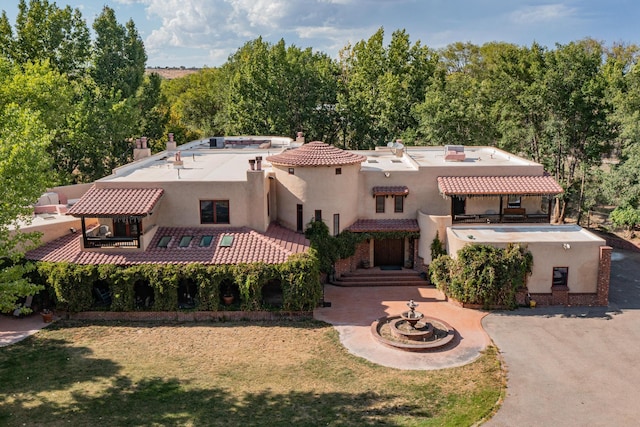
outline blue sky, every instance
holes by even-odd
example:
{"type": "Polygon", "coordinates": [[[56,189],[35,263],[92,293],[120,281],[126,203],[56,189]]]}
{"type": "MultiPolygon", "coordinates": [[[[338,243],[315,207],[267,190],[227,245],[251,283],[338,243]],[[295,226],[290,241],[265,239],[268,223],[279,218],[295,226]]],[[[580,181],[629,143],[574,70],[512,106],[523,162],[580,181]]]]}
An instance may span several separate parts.
{"type": "MultiPolygon", "coordinates": [[[[111,0],[57,0],[56,4],[80,9],[89,26],[105,4],[113,7],[121,24],[132,17],[146,45],[149,66],[177,66],[196,67],[221,65],[234,52],[246,42],[261,35],[265,41],[276,42],[281,39],[302,48],[311,47],[335,57],[345,45],[369,38],[378,28],[383,27],[388,38],[395,29],[406,29],[413,42],[420,40],[422,44],[434,48],[440,48],[457,41],[479,44],[492,41],[503,41],[528,46],[534,41],[549,47],[588,37],[601,40],[610,45],[615,42],[640,43],[638,22],[640,2],[630,0],[588,1],[486,0],[111,0]]],[[[15,24],[16,4],[9,6],[3,1],[0,7],[6,11],[11,23],[15,24]]]]}

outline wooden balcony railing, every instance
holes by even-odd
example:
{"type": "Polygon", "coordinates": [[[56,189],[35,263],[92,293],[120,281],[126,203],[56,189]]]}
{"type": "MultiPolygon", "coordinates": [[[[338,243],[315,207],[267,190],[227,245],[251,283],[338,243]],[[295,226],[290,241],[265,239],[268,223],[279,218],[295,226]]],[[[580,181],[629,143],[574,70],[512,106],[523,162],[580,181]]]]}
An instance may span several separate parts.
{"type": "Polygon", "coordinates": [[[140,242],[138,238],[132,237],[86,237],[84,240],[84,244],[85,248],[140,248],[140,242]]]}
{"type": "Polygon", "coordinates": [[[494,214],[463,214],[459,215],[454,215],[452,223],[462,223],[491,224],[498,223],[550,223],[550,216],[547,214],[508,214],[504,215],[494,214]]]}

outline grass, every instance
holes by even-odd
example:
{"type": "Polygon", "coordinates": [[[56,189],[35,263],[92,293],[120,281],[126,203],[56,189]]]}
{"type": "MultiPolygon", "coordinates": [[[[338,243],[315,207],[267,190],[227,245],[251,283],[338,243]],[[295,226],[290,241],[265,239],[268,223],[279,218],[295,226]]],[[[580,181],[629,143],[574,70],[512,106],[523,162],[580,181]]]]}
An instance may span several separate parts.
{"type": "Polygon", "coordinates": [[[335,329],[316,321],[256,323],[239,322],[195,324],[97,323],[60,321],[22,342],[0,349],[0,425],[83,426],[245,425],[258,426],[337,426],[370,425],[410,426],[452,426],[471,425],[492,412],[504,389],[505,379],[495,350],[490,349],[475,362],[464,367],[435,371],[403,371],[378,366],[349,354],[340,344],[335,329]]]}

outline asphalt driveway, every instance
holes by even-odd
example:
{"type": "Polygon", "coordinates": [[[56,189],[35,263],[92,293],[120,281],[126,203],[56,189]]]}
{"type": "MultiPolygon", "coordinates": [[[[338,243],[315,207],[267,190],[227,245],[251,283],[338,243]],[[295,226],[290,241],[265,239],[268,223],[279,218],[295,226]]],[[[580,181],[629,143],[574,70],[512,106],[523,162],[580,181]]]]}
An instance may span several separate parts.
{"type": "Polygon", "coordinates": [[[640,254],[617,250],[613,253],[609,308],[539,308],[493,313],[483,318],[483,326],[500,350],[508,369],[508,386],[506,398],[499,412],[484,425],[491,426],[636,426],[640,419],[640,254]]]}

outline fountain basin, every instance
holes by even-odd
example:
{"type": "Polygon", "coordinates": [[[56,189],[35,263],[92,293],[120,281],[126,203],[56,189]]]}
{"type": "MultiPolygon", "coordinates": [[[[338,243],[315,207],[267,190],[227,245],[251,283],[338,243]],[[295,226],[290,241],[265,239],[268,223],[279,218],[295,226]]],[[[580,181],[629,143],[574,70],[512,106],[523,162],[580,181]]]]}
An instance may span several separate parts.
{"type": "Polygon", "coordinates": [[[405,319],[400,315],[382,317],[378,319],[371,324],[371,332],[373,337],[380,343],[389,347],[400,349],[405,351],[422,352],[437,350],[451,343],[455,336],[455,330],[447,323],[439,319],[423,316],[413,327],[407,324],[405,319]]]}

